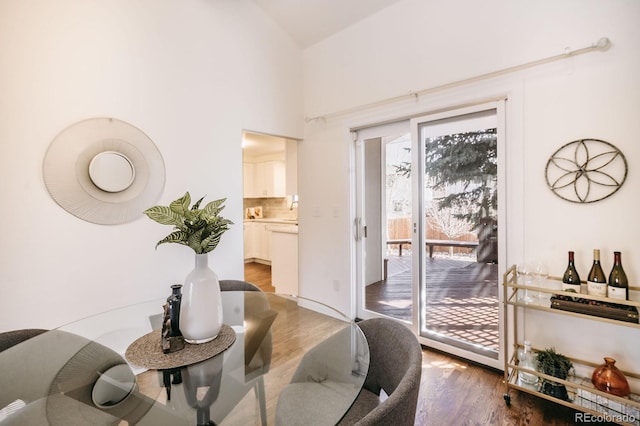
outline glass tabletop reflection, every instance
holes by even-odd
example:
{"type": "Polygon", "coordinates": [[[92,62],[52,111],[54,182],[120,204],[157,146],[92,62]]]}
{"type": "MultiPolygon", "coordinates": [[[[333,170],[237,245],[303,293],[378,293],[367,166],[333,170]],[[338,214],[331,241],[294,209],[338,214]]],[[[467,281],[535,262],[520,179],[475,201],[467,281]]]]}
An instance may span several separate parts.
{"type": "Polygon", "coordinates": [[[139,338],[161,328],[164,300],[160,299],[113,310],[86,318],[36,336],[0,353],[1,384],[0,389],[0,425],[48,424],[55,425],[86,424],[96,425],[105,424],[203,425],[292,424],[298,410],[310,405],[326,404],[320,424],[334,425],[347,412],[361,389],[368,369],[369,355],[366,339],[355,323],[330,307],[305,299],[267,292],[222,292],[224,322],[235,331],[235,341],[224,352],[203,361],[175,368],[149,369],[130,362],[125,357],[126,349],[139,338]]]}

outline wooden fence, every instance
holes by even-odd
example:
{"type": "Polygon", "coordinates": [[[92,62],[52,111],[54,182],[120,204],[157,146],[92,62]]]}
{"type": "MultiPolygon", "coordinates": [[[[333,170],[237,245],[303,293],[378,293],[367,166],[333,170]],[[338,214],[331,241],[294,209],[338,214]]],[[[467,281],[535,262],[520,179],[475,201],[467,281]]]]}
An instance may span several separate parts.
{"type": "MultiPolygon", "coordinates": [[[[395,218],[387,220],[388,228],[388,240],[411,239],[412,235],[412,225],[411,218],[407,217],[395,218]]],[[[467,233],[461,236],[455,238],[451,238],[437,228],[432,219],[427,218],[427,228],[425,232],[425,238],[432,240],[450,240],[474,242],[478,242],[477,236],[472,233],[467,233]]],[[[451,253],[469,253],[474,249],[462,247],[439,247],[433,249],[436,251],[451,253]]],[[[398,246],[393,244],[389,246],[397,250],[398,246]]]]}

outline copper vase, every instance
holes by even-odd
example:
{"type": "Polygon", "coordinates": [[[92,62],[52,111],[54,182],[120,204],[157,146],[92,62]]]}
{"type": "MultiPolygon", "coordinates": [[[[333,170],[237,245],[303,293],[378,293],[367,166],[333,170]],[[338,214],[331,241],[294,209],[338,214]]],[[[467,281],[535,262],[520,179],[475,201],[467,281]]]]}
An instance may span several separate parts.
{"type": "Polygon", "coordinates": [[[615,365],[616,360],[609,357],[604,357],[605,363],[602,365],[595,369],[592,375],[592,382],[598,390],[618,396],[623,397],[630,395],[630,388],[627,380],[623,374],[615,365]]]}

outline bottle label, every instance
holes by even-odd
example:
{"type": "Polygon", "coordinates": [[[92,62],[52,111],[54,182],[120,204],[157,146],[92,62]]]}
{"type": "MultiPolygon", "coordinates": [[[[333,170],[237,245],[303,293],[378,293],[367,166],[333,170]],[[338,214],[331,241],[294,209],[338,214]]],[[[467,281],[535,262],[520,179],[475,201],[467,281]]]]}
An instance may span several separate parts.
{"type": "Polygon", "coordinates": [[[574,284],[562,283],[562,291],[574,291],[577,293],[581,293],[581,288],[580,284],[574,284]]]}
{"type": "Polygon", "coordinates": [[[606,297],[607,295],[607,283],[587,281],[587,286],[588,294],[590,295],[606,297]]]}
{"type": "Polygon", "coordinates": [[[607,289],[608,293],[608,297],[615,299],[626,300],[627,300],[627,289],[622,287],[617,287],[611,286],[609,285],[607,289]]]}

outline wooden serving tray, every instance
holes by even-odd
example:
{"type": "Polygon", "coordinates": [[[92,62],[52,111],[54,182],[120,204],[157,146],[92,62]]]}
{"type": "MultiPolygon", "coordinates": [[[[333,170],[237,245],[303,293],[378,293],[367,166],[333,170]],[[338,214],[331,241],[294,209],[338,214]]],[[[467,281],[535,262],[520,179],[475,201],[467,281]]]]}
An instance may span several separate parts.
{"type": "Polygon", "coordinates": [[[551,296],[551,308],[600,317],[604,318],[613,319],[626,322],[639,323],[639,316],[637,308],[633,306],[612,303],[579,298],[570,298],[566,296],[556,295],[551,296]]]}

